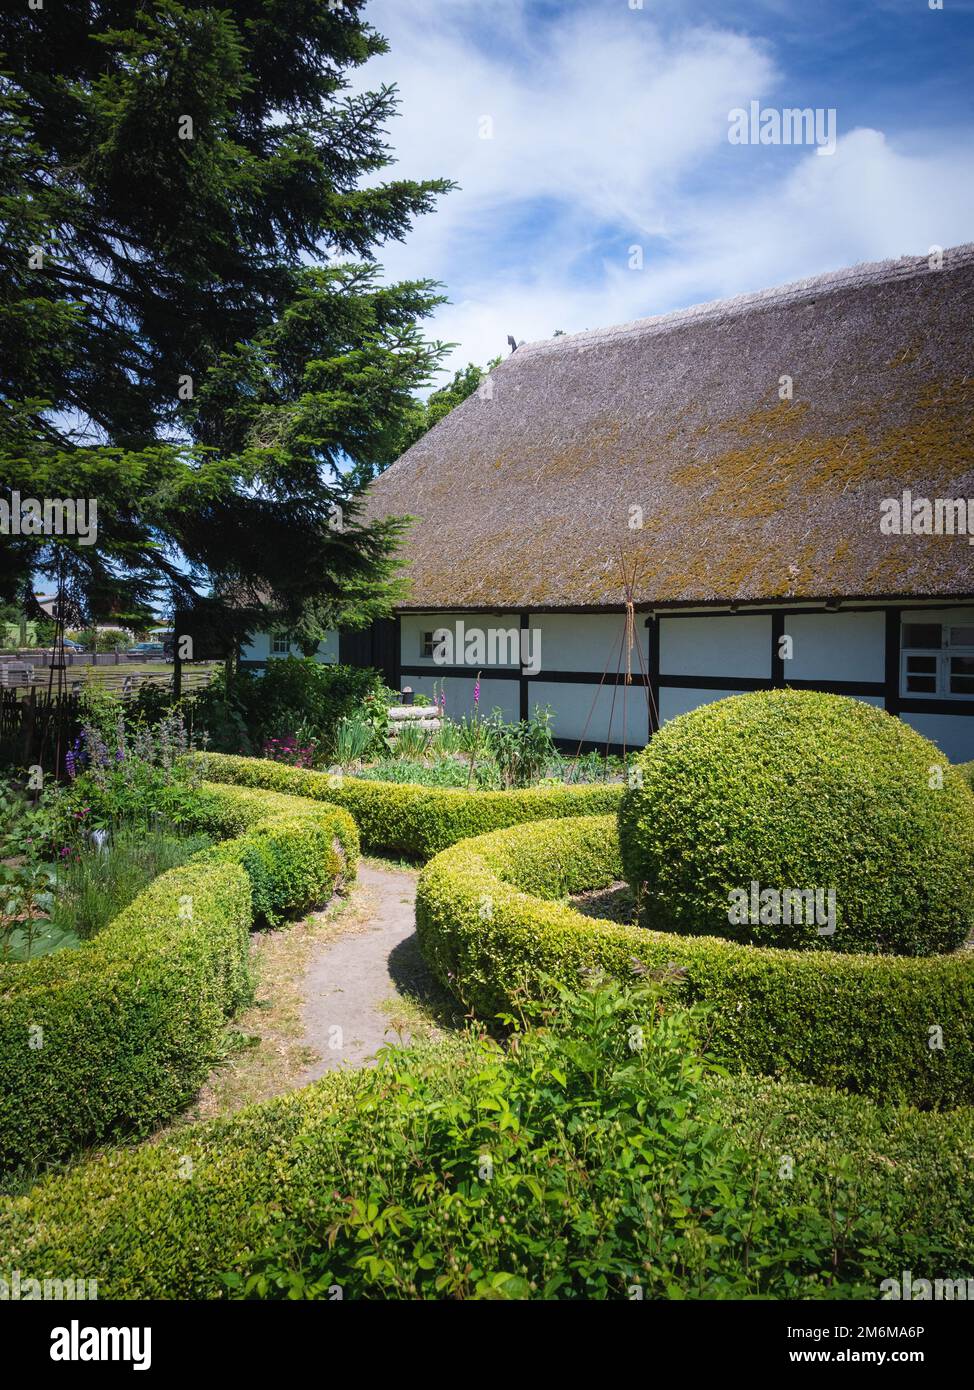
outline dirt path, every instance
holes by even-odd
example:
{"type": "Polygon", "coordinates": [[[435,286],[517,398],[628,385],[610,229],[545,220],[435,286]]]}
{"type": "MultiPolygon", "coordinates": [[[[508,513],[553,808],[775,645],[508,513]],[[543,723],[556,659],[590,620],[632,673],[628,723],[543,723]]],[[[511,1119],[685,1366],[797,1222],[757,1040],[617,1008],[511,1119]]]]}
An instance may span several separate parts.
{"type": "Polygon", "coordinates": [[[302,1074],[298,1084],[304,1085],[338,1066],[363,1066],[383,1043],[410,1037],[410,1008],[397,1009],[397,997],[405,994],[411,1002],[428,994],[431,982],[415,937],[416,875],[363,863],[359,870],[359,891],[366,894],[361,928],[317,945],[303,982],[305,1042],[320,1058],[302,1074]]]}
{"type": "Polygon", "coordinates": [[[420,953],[415,933],[415,896],[418,873],[373,862],[360,863],[357,880],[348,899],[336,899],[324,909],[270,931],[253,934],[250,959],[256,980],[256,1000],[228,1025],[225,1054],[194,1103],[174,1124],[229,1115],[246,1106],[303,1086],[336,1067],[365,1065],[382,1043],[434,1038],[463,1023],[455,1002],[436,985],[420,953]]]}

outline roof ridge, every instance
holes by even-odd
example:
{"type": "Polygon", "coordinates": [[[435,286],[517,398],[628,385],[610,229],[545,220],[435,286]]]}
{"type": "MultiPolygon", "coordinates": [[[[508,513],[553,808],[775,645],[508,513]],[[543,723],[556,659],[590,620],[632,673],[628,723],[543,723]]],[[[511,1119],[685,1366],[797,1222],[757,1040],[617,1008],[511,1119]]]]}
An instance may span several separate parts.
{"type": "MultiPolygon", "coordinates": [[[[834,293],[846,288],[906,279],[921,275],[941,273],[930,268],[930,252],[924,255],[904,256],[877,262],[864,262],[778,286],[702,303],[614,325],[523,343],[504,362],[511,362],[522,356],[562,352],[573,345],[579,351],[623,338],[645,336],[668,331],[688,323],[735,317],[753,310],[798,302],[825,293],[834,293]]],[[[974,241],[943,249],[943,269],[957,269],[974,261],[974,241]]]]}

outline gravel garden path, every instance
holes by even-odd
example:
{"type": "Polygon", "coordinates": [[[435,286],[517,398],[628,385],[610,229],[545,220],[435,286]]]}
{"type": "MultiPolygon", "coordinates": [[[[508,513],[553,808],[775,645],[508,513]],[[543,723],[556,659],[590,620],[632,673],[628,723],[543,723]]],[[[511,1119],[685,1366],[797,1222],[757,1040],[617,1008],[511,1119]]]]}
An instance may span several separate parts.
{"type": "Polygon", "coordinates": [[[365,895],[360,910],[360,927],[317,945],[303,981],[305,1042],[320,1058],[302,1074],[298,1084],[304,1085],[336,1067],[364,1065],[385,1042],[408,1041],[416,1023],[417,1005],[433,990],[433,982],[420,953],[415,932],[416,874],[364,863],[360,865],[357,892],[365,895]]]}

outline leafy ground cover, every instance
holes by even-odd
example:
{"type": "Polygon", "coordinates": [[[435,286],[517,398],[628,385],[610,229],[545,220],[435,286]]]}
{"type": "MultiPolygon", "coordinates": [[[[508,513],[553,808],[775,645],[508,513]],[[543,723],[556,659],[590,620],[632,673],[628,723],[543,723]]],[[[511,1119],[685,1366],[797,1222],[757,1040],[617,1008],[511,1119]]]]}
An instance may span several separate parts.
{"type": "Polygon", "coordinates": [[[102,1297],[211,1297],[423,1299],[877,1297],[880,1280],[901,1269],[961,1277],[971,1246],[972,1179],[967,1157],[974,1134],[972,1111],[927,1116],[809,1087],[721,1076],[697,1050],[704,1019],[695,1011],[660,1012],[652,983],[593,983],[579,992],[561,990],[555,1007],[516,1032],[508,1048],[475,1033],[441,1044],[388,1049],[377,1068],[334,1077],[218,1124],[190,1127],[153,1146],[108,1153],[0,1205],[0,1239],[19,1269],[37,1278],[80,1268],[97,1272],[102,1297]]]}

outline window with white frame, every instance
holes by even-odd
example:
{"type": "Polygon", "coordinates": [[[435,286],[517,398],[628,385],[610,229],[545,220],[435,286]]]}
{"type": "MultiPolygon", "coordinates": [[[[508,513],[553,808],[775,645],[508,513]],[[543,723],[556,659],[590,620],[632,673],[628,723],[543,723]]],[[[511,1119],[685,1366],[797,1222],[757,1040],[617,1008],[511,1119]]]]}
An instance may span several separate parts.
{"type": "Polygon", "coordinates": [[[974,699],[974,623],[967,621],[951,623],[914,618],[903,623],[901,651],[901,695],[914,697],[948,699],[974,699]]]}
{"type": "Polygon", "coordinates": [[[289,655],[291,644],[290,634],[285,632],[272,634],[271,647],[271,655],[289,655]]]}

